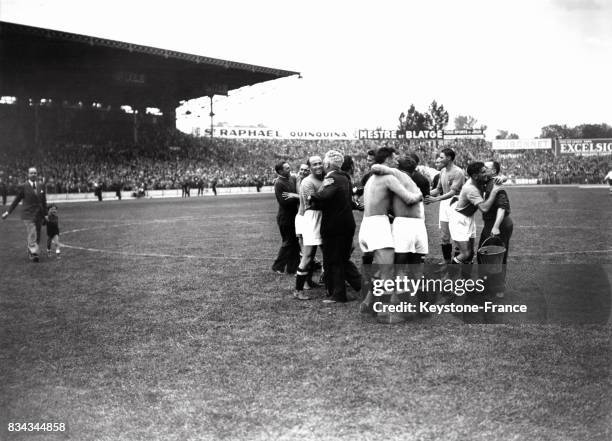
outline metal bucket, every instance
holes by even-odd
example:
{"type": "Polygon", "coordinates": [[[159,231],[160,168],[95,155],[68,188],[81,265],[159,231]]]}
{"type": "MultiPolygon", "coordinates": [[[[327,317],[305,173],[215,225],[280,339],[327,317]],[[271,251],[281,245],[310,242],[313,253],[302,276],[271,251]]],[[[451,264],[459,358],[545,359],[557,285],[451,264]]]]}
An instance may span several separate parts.
{"type": "Polygon", "coordinates": [[[503,241],[497,236],[491,236],[484,240],[482,246],[477,251],[480,263],[486,266],[487,273],[492,274],[497,274],[502,272],[503,266],[503,260],[506,249],[503,245],[503,241]],[[487,245],[487,242],[492,239],[498,241],[499,245],[487,245]]]}

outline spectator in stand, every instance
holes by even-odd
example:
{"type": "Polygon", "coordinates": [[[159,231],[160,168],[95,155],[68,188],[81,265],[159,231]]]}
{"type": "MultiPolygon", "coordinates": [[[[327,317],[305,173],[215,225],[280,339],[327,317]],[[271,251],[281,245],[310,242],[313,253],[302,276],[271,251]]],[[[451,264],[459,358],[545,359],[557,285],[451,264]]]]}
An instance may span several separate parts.
{"type": "Polygon", "coordinates": [[[203,180],[197,177],[195,179],[195,184],[197,188],[198,191],[197,196],[199,196],[203,195],[204,189],[203,180]]]}
{"type": "MultiPolygon", "coordinates": [[[[271,185],[275,176],[268,164],[283,160],[297,168],[295,159],[323,154],[333,148],[354,157],[356,175],[363,176],[369,169],[366,152],[385,146],[395,148],[401,156],[409,151],[417,153],[421,160],[417,169],[431,181],[435,175],[429,167],[434,165],[436,149],[435,142],[424,141],[408,143],[404,140],[258,140],[195,138],[172,129],[144,125],[142,129],[139,145],[118,141],[97,141],[103,137],[96,128],[73,133],[70,143],[62,139],[47,139],[43,151],[16,143],[20,148],[0,152],[0,175],[3,171],[8,194],[15,194],[19,183],[18,172],[33,162],[45,165],[38,171],[48,179],[48,192],[93,192],[93,182],[123,182],[127,191],[137,191],[136,183],[144,182],[152,189],[180,189],[183,176],[200,174],[199,170],[206,170],[207,181],[217,176],[219,186],[241,186],[256,185],[255,176],[259,176],[264,185],[271,185]]],[[[512,179],[536,179],[541,183],[600,183],[607,173],[610,156],[591,157],[567,155],[554,155],[552,151],[528,151],[512,152],[517,157],[507,157],[507,153],[492,152],[490,143],[483,140],[443,140],[441,146],[453,148],[456,153],[455,163],[462,167],[477,158],[492,157],[496,160],[503,158],[505,175],[512,179]]]]}
{"type": "Polygon", "coordinates": [[[96,182],[95,181],[93,185],[94,187],[94,194],[100,202],[103,200],[102,197],[102,187],[100,183],[96,182]]]}
{"type": "Polygon", "coordinates": [[[185,176],[181,185],[182,191],[182,196],[183,198],[190,197],[190,184],[189,177],[185,176]]]}
{"type": "Polygon", "coordinates": [[[121,201],[122,197],[121,190],[122,192],[122,185],[120,181],[118,181],[114,184],[115,188],[115,194],[119,201],[121,201]]]}
{"type": "Polygon", "coordinates": [[[261,192],[261,187],[262,189],[263,184],[262,180],[258,177],[260,176],[255,176],[255,184],[257,191],[257,192],[261,192]]]}

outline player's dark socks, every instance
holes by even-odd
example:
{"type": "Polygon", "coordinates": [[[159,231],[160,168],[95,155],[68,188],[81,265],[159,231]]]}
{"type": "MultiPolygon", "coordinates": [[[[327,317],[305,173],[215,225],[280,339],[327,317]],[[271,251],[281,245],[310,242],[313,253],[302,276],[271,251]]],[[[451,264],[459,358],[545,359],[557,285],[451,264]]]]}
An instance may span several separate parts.
{"type": "Polygon", "coordinates": [[[306,282],[311,289],[318,288],[320,287],[320,285],[312,280],[313,272],[314,274],[314,270],[312,267],[308,272],[306,276],[306,282]]]}
{"type": "Polygon", "coordinates": [[[296,290],[301,291],[304,289],[304,285],[308,276],[308,271],[304,269],[300,268],[298,268],[296,275],[296,287],[295,285],[296,290]]]}
{"type": "Polygon", "coordinates": [[[317,263],[313,260],[315,259],[311,259],[311,260],[309,263],[307,268],[310,274],[311,272],[311,274],[315,271],[322,268],[322,266],[319,262],[318,266],[317,263]]]}
{"type": "Polygon", "coordinates": [[[450,262],[452,259],[452,252],[453,248],[452,244],[442,244],[441,246],[443,257],[446,262],[450,262]]]}
{"type": "Polygon", "coordinates": [[[310,288],[318,288],[320,285],[312,280],[313,273],[318,269],[322,269],[322,264],[316,260],[315,255],[317,250],[317,246],[313,246],[309,256],[310,257],[310,261],[307,268],[308,273],[306,277],[306,282],[310,288]]]}

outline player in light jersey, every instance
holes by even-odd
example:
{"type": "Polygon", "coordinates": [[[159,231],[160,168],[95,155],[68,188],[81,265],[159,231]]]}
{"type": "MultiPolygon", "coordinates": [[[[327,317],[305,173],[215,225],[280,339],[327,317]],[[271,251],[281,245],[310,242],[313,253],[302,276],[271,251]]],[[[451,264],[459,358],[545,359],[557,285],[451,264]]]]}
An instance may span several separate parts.
{"type": "Polygon", "coordinates": [[[431,191],[431,195],[425,199],[425,204],[440,202],[439,213],[439,226],[441,230],[441,246],[444,260],[448,265],[452,260],[452,254],[453,248],[450,235],[449,224],[449,218],[451,211],[451,199],[458,196],[465,181],[465,175],[463,170],[454,164],[455,156],[455,152],[449,148],[445,148],[439,152],[435,162],[441,167],[440,176],[437,187],[431,191]]]}
{"type": "MultiPolygon", "coordinates": [[[[302,200],[300,198],[299,208],[295,218],[295,229],[300,245],[300,251],[303,257],[303,253],[302,226],[304,209],[302,200]]],[[[300,189],[302,180],[307,177],[310,173],[310,169],[308,164],[300,164],[299,172],[298,172],[296,180],[296,188],[297,192],[294,197],[299,197],[300,189]]]]}
{"type": "Polygon", "coordinates": [[[321,211],[313,208],[309,198],[313,194],[319,190],[323,182],[324,175],[323,164],[322,160],[320,156],[313,156],[309,158],[308,163],[311,173],[302,179],[299,192],[301,217],[300,229],[302,237],[302,255],[296,275],[296,281],[294,297],[300,300],[310,300],[311,296],[306,295],[303,291],[306,283],[311,288],[317,285],[312,280],[313,265],[312,264],[318,246],[322,244],[322,240],[320,232],[321,220],[321,211]]]}

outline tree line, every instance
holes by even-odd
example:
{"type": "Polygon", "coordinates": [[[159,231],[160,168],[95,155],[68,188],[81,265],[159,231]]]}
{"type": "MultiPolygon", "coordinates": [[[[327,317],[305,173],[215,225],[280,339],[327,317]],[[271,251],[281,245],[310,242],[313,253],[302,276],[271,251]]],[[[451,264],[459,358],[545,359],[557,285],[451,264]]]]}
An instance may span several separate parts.
{"type": "MultiPolygon", "coordinates": [[[[446,128],[449,122],[449,114],[443,105],[439,105],[434,99],[426,112],[420,112],[412,103],[406,112],[402,112],[399,116],[399,121],[398,130],[402,131],[411,130],[419,131],[424,130],[442,130],[446,128]]],[[[478,124],[478,120],[472,116],[466,115],[459,115],[454,120],[454,126],[456,130],[469,129],[477,129],[486,130],[487,126],[482,124],[478,124]]]]}
{"type": "Polygon", "coordinates": [[[599,124],[583,124],[572,127],[556,124],[548,125],[542,128],[540,138],[578,139],[608,138],[612,138],[612,127],[604,123],[599,124]]]}
{"type": "MultiPolygon", "coordinates": [[[[446,128],[449,122],[449,114],[443,105],[438,104],[434,99],[426,112],[420,112],[412,103],[406,112],[402,112],[399,116],[399,121],[398,130],[403,131],[412,130],[416,131],[433,130],[442,130],[446,128]]],[[[581,139],[602,138],[612,138],[612,126],[604,123],[599,124],[582,124],[571,128],[566,125],[552,124],[542,127],[539,138],[581,139]]],[[[454,120],[454,127],[456,130],[471,129],[477,129],[486,130],[487,126],[479,123],[477,119],[470,115],[458,115],[454,120]]],[[[518,139],[520,135],[504,130],[499,130],[496,139],[518,139]]]]}

